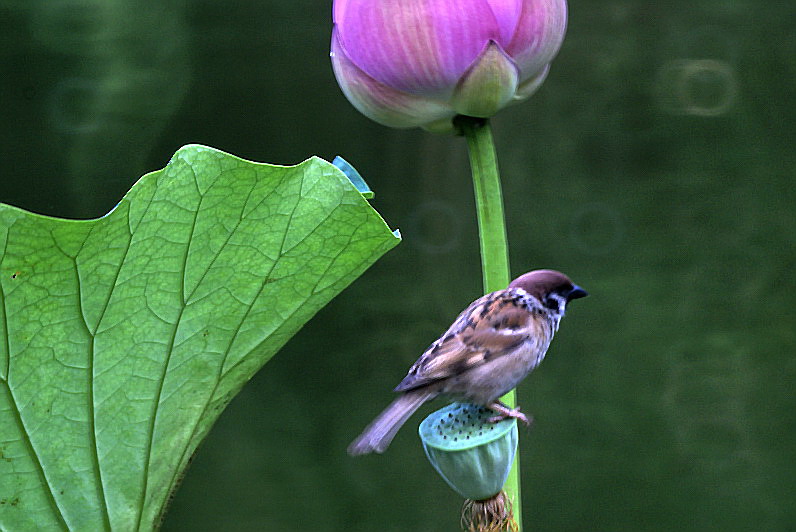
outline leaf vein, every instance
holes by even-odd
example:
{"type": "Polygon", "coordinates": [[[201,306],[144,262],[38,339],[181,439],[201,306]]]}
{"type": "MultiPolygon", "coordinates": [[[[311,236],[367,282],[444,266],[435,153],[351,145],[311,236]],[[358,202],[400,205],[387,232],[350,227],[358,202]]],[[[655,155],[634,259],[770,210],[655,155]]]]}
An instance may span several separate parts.
{"type": "Polygon", "coordinates": [[[185,244],[185,250],[182,263],[181,304],[177,318],[174,324],[166,351],[166,355],[158,384],[157,394],[152,406],[153,411],[150,417],[149,436],[146,453],[147,456],[143,473],[142,502],[135,528],[140,530],[149,486],[149,471],[152,459],[152,450],[154,442],[154,434],[157,421],[166,377],[173,352],[176,339],[176,335],[186,308],[185,293],[185,275],[187,267],[191,238],[195,230],[202,202],[205,196],[201,195],[195,210],[190,235],[185,244]]]}
{"type": "MultiPolygon", "coordinates": [[[[83,285],[81,281],[80,270],[76,257],[72,259],[74,267],[77,290],[76,302],[88,339],[88,365],[86,369],[88,390],[87,413],[87,418],[89,425],[88,436],[90,440],[92,467],[96,475],[97,498],[101,508],[103,523],[106,530],[111,530],[109,508],[105,493],[104,478],[100,464],[97,440],[94,393],[94,382],[95,334],[90,330],[83,303],[83,285]]],[[[101,320],[101,316],[97,323],[101,320]]]]}
{"type": "MultiPolygon", "coordinates": [[[[291,211],[280,248],[280,252],[273,261],[269,270],[263,277],[260,288],[247,307],[237,326],[231,335],[231,339],[223,355],[221,362],[218,367],[218,373],[213,388],[206,401],[198,420],[204,418],[210,405],[215,397],[220,381],[227,372],[224,371],[224,367],[235,340],[243,324],[246,320],[259,297],[267,284],[269,284],[269,277],[276,267],[282,254],[281,250],[284,246],[285,239],[293,217],[300,203],[300,194],[291,211]]],[[[184,463],[186,455],[190,450],[190,445],[197,433],[200,423],[196,422],[190,435],[186,440],[185,446],[181,454],[179,464],[184,463]]],[[[173,490],[181,471],[181,467],[176,467],[169,485],[169,491],[173,490]]],[[[268,196],[274,193],[280,187],[276,186],[268,196]]],[[[263,198],[263,202],[267,198],[263,198]]]]}
{"type": "MultiPolygon", "coordinates": [[[[53,489],[45,473],[41,460],[29,435],[18,407],[18,403],[11,388],[11,355],[9,333],[10,329],[8,321],[8,309],[4,290],[0,282],[0,302],[3,308],[3,323],[7,364],[4,380],[0,379],[3,390],[8,397],[6,402],[9,406],[17,429],[20,435],[19,441],[22,441],[41,481],[42,485],[47,486],[44,491],[53,510],[54,516],[63,529],[68,529],[63,513],[55,497],[53,489]]],[[[11,237],[9,228],[6,234],[6,240],[2,257],[6,256],[8,241],[11,237]]]]}

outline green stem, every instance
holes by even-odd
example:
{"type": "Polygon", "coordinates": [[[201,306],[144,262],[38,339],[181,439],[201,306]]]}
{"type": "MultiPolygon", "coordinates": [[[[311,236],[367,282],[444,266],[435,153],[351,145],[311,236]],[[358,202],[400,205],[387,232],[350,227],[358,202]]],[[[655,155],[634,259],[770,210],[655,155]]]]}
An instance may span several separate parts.
{"type": "MultiPolygon", "coordinates": [[[[495,148],[488,119],[460,116],[455,119],[455,124],[467,141],[474,186],[479,232],[484,291],[486,293],[506,288],[510,281],[510,276],[506,230],[500,179],[495,148]]],[[[513,504],[515,518],[521,530],[521,496],[519,474],[519,455],[517,455],[504,488],[513,504]]],[[[511,391],[501,399],[512,408],[516,405],[515,392],[511,391]]]]}

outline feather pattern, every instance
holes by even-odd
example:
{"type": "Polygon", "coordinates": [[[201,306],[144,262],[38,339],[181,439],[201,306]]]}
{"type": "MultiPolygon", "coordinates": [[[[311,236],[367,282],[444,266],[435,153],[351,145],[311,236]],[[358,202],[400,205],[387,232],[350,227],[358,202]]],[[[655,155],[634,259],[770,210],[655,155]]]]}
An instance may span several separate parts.
{"type": "Polygon", "coordinates": [[[544,309],[540,302],[521,289],[512,288],[491,293],[481,297],[463,311],[445,333],[427,349],[410,369],[408,374],[394,390],[398,392],[410,390],[464,373],[473,368],[508,355],[531,338],[544,332],[544,309]]]}

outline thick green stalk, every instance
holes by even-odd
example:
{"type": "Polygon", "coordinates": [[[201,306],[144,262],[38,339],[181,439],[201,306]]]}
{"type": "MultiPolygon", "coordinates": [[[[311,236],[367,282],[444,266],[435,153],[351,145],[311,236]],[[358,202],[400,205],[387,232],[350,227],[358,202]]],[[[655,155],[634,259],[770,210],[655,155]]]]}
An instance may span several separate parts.
{"type": "MultiPolygon", "coordinates": [[[[507,238],[500,179],[495,148],[488,119],[458,116],[455,123],[467,141],[474,186],[479,232],[484,291],[486,293],[506,288],[510,281],[507,238]]],[[[504,488],[513,504],[515,518],[521,529],[521,497],[519,473],[519,454],[517,454],[504,488]]],[[[516,405],[515,392],[511,391],[501,399],[512,408],[516,405]]]]}

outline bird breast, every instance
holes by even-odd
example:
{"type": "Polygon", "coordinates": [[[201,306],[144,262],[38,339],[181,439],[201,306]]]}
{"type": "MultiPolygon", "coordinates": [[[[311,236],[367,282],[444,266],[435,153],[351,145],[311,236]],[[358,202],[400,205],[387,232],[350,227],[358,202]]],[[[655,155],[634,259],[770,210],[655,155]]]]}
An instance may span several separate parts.
{"type": "Polygon", "coordinates": [[[444,388],[443,393],[454,399],[479,404],[490,404],[518,386],[523,379],[543,360],[553,334],[546,334],[550,329],[546,327],[545,333],[532,335],[508,352],[495,357],[460,374],[450,378],[444,388]]]}

